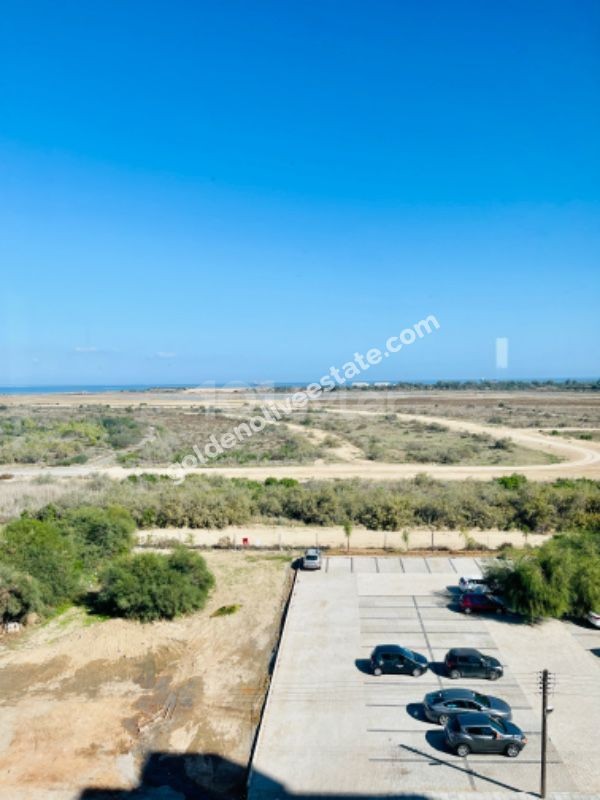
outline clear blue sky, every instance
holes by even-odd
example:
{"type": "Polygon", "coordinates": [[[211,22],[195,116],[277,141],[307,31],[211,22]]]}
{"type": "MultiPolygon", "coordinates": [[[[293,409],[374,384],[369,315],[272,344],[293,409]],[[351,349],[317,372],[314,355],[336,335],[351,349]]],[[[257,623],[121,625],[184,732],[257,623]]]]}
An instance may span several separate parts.
{"type": "Polygon", "coordinates": [[[370,370],[369,380],[480,377],[598,376],[600,216],[600,4],[594,0],[500,0],[460,2],[266,0],[49,2],[3,2],[0,40],[0,385],[278,380],[310,380],[429,314],[437,316],[442,329],[370,370]],[[495,337],[509,337],[509,368],[497,370],[494,357],[495,337]]]}

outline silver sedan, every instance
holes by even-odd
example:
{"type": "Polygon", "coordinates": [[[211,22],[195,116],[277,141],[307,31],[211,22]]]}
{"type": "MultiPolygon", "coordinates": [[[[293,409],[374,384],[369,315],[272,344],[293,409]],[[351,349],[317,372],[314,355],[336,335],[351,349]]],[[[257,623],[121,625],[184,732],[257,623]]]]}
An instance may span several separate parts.
{"type": "Polygon", "coordinates": [[[482,712],[494,717],[509,720],[513,717],[510,706],[503,699],[481,694],[472,690],[460,688],[437,691],[426,695],[423,702],[426,717],[431,721],[445,725],[454,716],[461,713],[476,712],[482,712]]]}

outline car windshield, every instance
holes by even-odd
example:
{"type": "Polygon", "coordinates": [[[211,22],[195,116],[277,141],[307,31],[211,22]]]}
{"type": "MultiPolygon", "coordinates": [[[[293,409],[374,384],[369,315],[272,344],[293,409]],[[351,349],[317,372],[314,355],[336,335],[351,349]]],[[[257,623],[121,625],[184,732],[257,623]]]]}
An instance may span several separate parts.
{"type": "Polygon", "coordinates": [[[414,660],[419,660],[419,655],[409,649],[405,648],[403,650],[403,654],[408,657],[414,660]]]}
{"type": "Polygon", "coordinates": [[[319,557],[315,554],[308,554],[304,557],[308,560],[317,560],[318,558],[319,557]]]}
{"type": "Polygon", "coordinates": [[[492,719],[491,722],[492,726],[502,733],[506,733],[509,731],[508,730],[504,723],[499,719],[492,719]]]}
{"type": "Polygon", "coordinates": [[[474,699],[481,705],[486,707],[490,707],[490,703],[489,699],[485,696],[481,694],[477,693],[474,693],[474,699]]]}

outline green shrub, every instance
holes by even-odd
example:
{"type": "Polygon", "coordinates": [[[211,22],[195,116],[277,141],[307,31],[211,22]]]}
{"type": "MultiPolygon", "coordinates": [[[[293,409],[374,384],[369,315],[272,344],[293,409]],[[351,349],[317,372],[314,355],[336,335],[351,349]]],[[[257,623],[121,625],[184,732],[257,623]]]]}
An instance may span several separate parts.
{"type": "Polygon", "coordinates": [[[3,623],[11,621],[20,621],[31,612],[39,613],[42,609],[41,591],[38,582],[29,575],[18,571],[8,565],[0,564],[0,619],[3,623]]]}
{"type": "Polygon", "coordinates": [[[523,552],[509,552],[485,568],[486,579],[493,590],[503,595],[509,607],[531,620],[546,617],[562,617],[566,615],[582,616],[589,611],[600,608],[600,536],[596,533],[579,533],[557,536],[540,547],[523,552]]]}
{"type": "Polygon", "coordinates": [[[513,490],[519,489],[524,486],[527,482],[526,476],[514,472],[512,475],[500,477],[494,480],[501,486],[506,489],[513,490]]]}
{"type": "Polygon", "coordinates": [[[222,606],[215,610],[211,615],[212,619],[213,618],[232,615],[237,612],[241,607],[238,603],[229,605],[222,606]]]}
{"type": "Polygon", "coordinates": [[[108,442],[113,448],[118,449],[137,444],[141,440],[143,432],[142,427],[138,422],[131,418],[127,417],[113,417],[107,416],[101,418],[100,422],[106,433],[108,442]]]}
{"type": "Polygon", "coordinates": [[[42,600],[50,606],[72,598],[78,590],[81,570],[77,549],[71,537],[60,530],[56,523],[24,517],[6,526],[3,537],[2,560],[15,569],[31,576],[38,581],[42,600]]]}
{"type": "Polygon", "coordinates": [[[107,560],[123,555],[129,552],[134,543],[133,534],[136,528],[135,523],[129,511],[119,506],[111,505],[104,509],[91,506],[85,506],[69,510],[60,521],[60,525],[68,531],[79,546],[86,567],[93,569],[107,560]]]}
{"type": "Polygon", "coordinates": [[[98,597],[99,608],[110,614],[147,622],[162,619],[170,619],[202,608],[214,583],[214,579],[201,556],[180,547],[168,557],[152,553],[136,554],[115,562],[107,567],[102,577],[102,587],[98,597]]]}

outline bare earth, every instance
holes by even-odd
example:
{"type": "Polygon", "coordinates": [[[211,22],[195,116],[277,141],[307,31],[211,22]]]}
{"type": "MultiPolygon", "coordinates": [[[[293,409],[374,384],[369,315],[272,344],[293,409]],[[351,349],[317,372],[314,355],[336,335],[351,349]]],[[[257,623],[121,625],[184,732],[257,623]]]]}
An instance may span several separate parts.
{"type": "Polygon", "coordinates": [[[144,625],[123,620],[91,621],[80,610],[72,609],[44,626],[24,634],[0,639],[0,799],[10,800],[75,800],[86,787],[132,788],[138,785],[140,770],[148,753],[189,753],[184,767],[198,785],[236,787],[243,778],[263,698],[268,664],[277,634],[285,587],[290,574],[289,564],[277,556],[208,552],[206,558],[217,579],[217,587],[205,611],[174,621],[144,625]],[[242,607],[231,616],[210,617],[215,608],[238,603],[242,607]]]}

